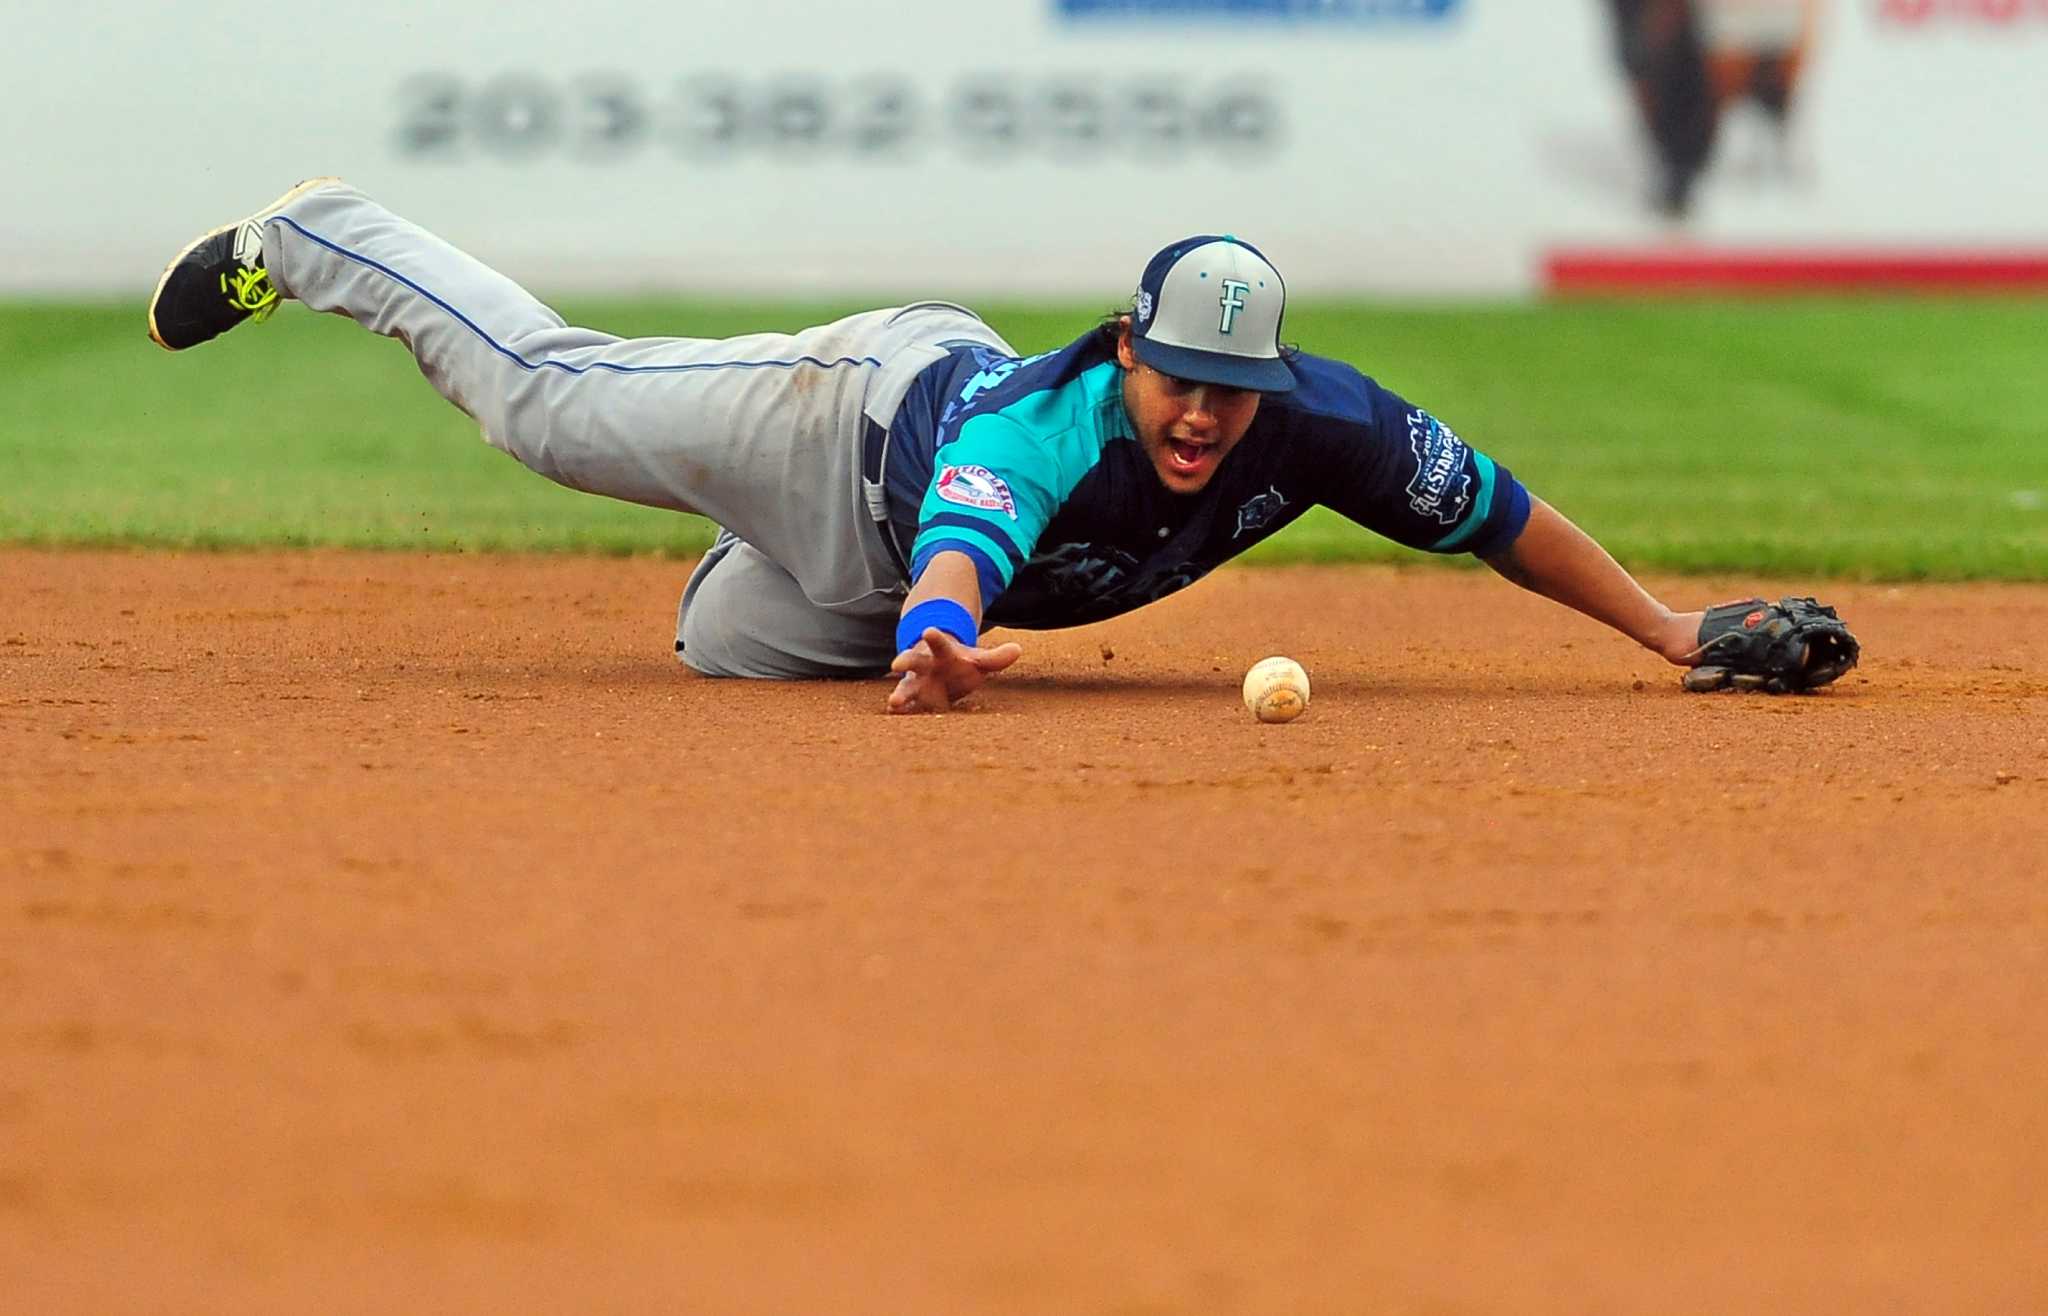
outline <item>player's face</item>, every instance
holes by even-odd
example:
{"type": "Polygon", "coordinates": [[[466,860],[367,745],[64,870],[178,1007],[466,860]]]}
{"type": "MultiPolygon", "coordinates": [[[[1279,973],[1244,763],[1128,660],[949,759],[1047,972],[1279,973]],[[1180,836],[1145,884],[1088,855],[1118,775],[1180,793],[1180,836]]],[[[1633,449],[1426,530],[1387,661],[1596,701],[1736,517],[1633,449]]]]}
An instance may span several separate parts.
{"type": "Polygon", "coordinates": [[[1140,363],[1132,352],[1128,328],[1119,339],[1117,356],[1124,369],[1123,392],[1126,409],[1139,443],[1168,491],[1178,494],[1197,494],[1208,484],[1227,455],[1243,437],[1258,410],[1259,392],[1179,379],[1140,363]]]}

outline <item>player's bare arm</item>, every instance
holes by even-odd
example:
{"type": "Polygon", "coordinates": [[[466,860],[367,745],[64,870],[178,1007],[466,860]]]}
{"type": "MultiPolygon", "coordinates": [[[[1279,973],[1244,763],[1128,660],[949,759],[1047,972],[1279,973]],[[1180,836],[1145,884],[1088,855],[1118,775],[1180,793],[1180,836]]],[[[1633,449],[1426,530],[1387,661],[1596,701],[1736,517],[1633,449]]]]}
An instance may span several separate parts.
{"type": "Polygon", "coordinates": [[[1674,664],[1692,669],[1684,678],[1685,689],[1703,693],[1730,687],[1793,694],[1831,684],[1858,663],[1861,646],[1834,610],[1811,598],[1786,598],[1773,605],[1758,597],[1686,613],[1673,613],[1641,587],[1604,549],[1555,510],[1532,496],[1530,516],[1522,533],[1502,552],[1483,559],[1505,578],[1613,627],[1674,664]]]}
{"type": "Polygon", "coordinates": [[[1491,568],[1511,582],[1572,608],[1622,633],[1676,665],[1691,666],[1698,662],[1700,612],[1676,613],[1652,596],[1592,538],[1539,498],[1531,497],[1531,512],[1525,528],[1507,549],[1484,559],[1491,568]]]}
{"type": "MultiPolygon", "coordinates": [[[[990,647],[967,643],[938,625],[919,625],[912,617],[928,605],[938,604],[937,616],[943,621],[951,605],[968,618],[977,633],[982,614],[981,590],[975,564],[965,553],[947,551],[935,555],[905,599],[901,617],[917,628],[917,639],[900,650],[890,669],[900,676],[888,699],[889,712],[943,712],[985,683],[989,677],[1011,666],[1021,655],[1021,646],[1013,642],[990,647]]],[[[899,641],[909,636],[899,632],[899,641]]]]}

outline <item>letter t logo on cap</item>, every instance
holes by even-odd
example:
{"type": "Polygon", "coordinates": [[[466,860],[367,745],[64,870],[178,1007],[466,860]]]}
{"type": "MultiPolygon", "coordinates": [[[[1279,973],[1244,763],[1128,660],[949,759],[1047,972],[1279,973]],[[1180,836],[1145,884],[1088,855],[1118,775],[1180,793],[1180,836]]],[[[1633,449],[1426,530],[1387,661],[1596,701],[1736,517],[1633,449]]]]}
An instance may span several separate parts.
{"type": "Polygon", "coordinates": [[[1244,308],[1243,295],[1249,291],[1250,283],[1235,279],[1224,279],[1220,282],[1224,291],[1220,301],[1222,312],[1219,331],[1224,334],[1231,334],[1236,312],[1244,308]]]}
{"type": "Polygon", "coordinates": [[[1297,383],[1281,347],[1279,337],[1286,293],[1279,274],[1254,247],[1231,238],[1202,235],[1177,242],[1154,255],[1139,281],[1130,333],[1130,350],[1139,362],[1180,379],[1266,393],[1284,393],[1297,383]]]}

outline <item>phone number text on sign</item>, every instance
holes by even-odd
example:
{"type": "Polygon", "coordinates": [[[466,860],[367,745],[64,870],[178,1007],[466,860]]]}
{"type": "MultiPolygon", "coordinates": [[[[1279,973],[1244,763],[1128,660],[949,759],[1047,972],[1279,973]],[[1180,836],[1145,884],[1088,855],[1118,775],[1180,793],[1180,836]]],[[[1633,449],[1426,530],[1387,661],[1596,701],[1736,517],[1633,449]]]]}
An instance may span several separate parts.
{"type": "Polygon", "coordinates": [[[477,156],[517,159],[559,154],[599,162],[653,149],[699,160],[832,154],[889,162],[948,150],[966,163],[1031,155],[1057,160],[1109,153],[1146,158],[1205,152],[1235,155],[1263,151],[1282,136],[1281,106],[1263,86],[1239,76],[1215,87],[1173,82],[993,74],[962,79],[933,96],[907,78],[885,75],[842,81],[797,76],[754,81],[714,75],[684,76],[664,86],[613,73],[554,78],[515,72],[477,81],[440,73],[416,74],[400,84],[395,142],[401,155],[422,160],[456,160],[477,156]]]}

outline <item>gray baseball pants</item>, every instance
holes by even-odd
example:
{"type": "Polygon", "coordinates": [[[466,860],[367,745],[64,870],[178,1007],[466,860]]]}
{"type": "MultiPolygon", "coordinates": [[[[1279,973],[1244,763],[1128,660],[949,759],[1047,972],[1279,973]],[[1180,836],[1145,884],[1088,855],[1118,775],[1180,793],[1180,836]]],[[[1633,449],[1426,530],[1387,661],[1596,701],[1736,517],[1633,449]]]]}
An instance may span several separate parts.
{"type": "Polygon", "coordinates": [[[866,312],[792,334],[760,333],[722,340],[620,337],[571,326],[511,280],[341,183],[299,193],[262,223],[265,262],[281,293],[403,342],[441,395],[479,422],[485,440],[544,476],[573,489],[709,517],[725,531],[692,576],[682,597],[676,646],[681,661],[707,675],[783,678],[871,675],[885,670],[895,654],[894,625],[907,584],[883,537],[884,504],[861,470],[866,424],[888,425],[914,376],[953,343],[973,342],[1011,353],[999,336],[966,308],[933,302],[866,312]]]}

